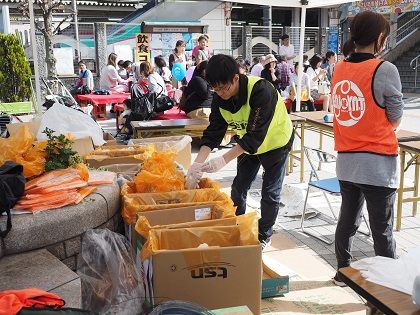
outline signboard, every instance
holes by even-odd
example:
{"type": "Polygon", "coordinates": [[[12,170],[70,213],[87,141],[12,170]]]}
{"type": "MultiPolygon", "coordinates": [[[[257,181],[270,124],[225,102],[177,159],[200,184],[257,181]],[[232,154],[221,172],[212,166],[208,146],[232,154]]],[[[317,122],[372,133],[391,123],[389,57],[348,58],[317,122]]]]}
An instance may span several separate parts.
{"type": "Polygon", "coordinates": [[[342,5],[340,9],[344,14],[341,16],[346,16],[351,17],[355,15],[360,12],[369,10],[374,12],[383,14],[398,13],[403,13],[413,11],[420,11],[420,4],[419,0],[362,0],[354,3],[342,5]]]}
{"type": "Polygon", "coordinates": [[[150,54],[151,42],[151,38],[150,34],[142,33],[136,35],[136,61],[140,63],[146,61],[150,62],[150,54]]]}
{"type": "Polygon", "coordinates": [[[332,51],[338,54],[338,48],[339,36],[338,27],[330,27],[328,33],[327,51],[332,51]]]}
{"type": "Polygon", "coordinates": [[[153,27],[153,33],[187,33],[188,31],[188,27],[153,27]]]}

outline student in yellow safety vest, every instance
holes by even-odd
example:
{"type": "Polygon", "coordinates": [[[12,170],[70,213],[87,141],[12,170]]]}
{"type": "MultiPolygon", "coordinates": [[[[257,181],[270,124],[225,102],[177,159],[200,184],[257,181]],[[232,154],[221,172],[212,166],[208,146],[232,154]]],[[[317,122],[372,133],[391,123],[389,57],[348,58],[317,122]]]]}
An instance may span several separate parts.
{"type": "Polygon", "coordinates": [[[239,74],[238,65],[232,57],[220,54],[210,58],[207,68],[206,78],[215,91],[209,119],[210,124],[203,134],[201,145],[198,155],[188,172],[187,177],[186,188],[191,189],[196,187],[204,171],[210,173],[217,172],[233,159],[237,158],[237,174],[232,185],[231,197],[237,209],[236,215],[245,214],[247,193],[262,164],[264,170],[261,194],[261,218],[259,222],[259,239],[263,247],[269,242],[274,224],[279,210],[281,186],[284,178],[286,161],[293,142],[292,124],[281,96],[271,83],[261,78],[239,74]],[[206,161],[211,151],[219,146],[229,126],[236,133],[235,140],[237,145],[222,155],[206,161]]]}

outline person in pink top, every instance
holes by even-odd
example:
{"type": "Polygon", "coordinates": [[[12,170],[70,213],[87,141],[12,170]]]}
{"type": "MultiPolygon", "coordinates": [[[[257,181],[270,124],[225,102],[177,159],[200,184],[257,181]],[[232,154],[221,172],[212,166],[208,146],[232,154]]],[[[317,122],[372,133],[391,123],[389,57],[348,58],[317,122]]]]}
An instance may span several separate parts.
{"type": "Polygon", "coordinates": [[[194,59],[198,57],[197,54],[200,51],[204,52],[206,58],[200,57],[202,59],[201,61],[207,60],[209,59],[211,55],[211,51],[209,47],[208,48],[208,43],[209,39],[208,35],[201,35],[198,39],[198,44],[194,47],[192,52],[192,56],[194,59]]]}

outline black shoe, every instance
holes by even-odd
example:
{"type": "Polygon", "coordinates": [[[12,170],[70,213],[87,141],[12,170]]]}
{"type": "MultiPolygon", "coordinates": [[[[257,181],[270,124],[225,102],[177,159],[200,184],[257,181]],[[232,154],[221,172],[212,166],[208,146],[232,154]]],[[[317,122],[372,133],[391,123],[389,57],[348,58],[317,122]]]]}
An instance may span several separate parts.
{"type": "Polygon", "coordinates": [[[337,272],[332,280],[335,285],[341,287],[346,287],[347,285],[348,284],[344,283],[338,273],[337,272]]]}

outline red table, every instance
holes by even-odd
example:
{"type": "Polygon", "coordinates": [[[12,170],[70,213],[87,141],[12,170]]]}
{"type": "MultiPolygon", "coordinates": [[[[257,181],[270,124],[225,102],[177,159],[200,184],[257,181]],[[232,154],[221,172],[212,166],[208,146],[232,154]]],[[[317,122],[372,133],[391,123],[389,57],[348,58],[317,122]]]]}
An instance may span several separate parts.
{"type": "Polygon", "coordinates": [[[110,95],[98,95],[94,94],[80,95],[76,95],[77,100],[80,101],[80,106],[86,106],[91,103],[94,107],[93,114],[98,117],[102,116],[106,117],[106,104],[119,104],[123,102],[130,96],[130,93],[114,93],[110,95]]]}

